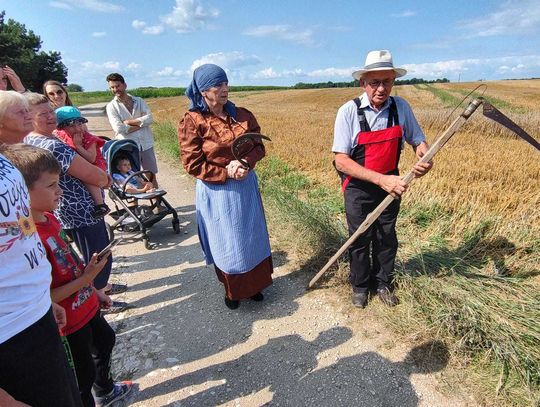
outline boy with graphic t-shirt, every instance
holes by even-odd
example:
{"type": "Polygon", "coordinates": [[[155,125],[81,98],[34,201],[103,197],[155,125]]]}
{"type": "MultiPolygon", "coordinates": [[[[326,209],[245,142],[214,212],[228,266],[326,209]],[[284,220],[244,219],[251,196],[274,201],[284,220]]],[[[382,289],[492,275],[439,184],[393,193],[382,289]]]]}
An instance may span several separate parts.
{"type": "Polygon", "coordinates": [[[52,269],[51,298],[66,310],[67,323],[61,331],[66,337],[71,349],[81,396],[84,406],[107,406],[125,397],[132,387],[132,382],[113,383],[110,373],[111,354],[115,341],[115,333],[99,311],[99,302],[92,281],[106,263],[110,252],[99,259],[95,252],[86,268],[77,255],[66,242],[64,234],[59,223],[51,212],[57,208],[62,192],[59,183],[60,166],[52,154],[46,150],[23,144],[16,144],[8,147],[4,153],[23,174],[30,193],[32,215],[52,269]],[[92,395],[92,389],[95,395],[95,401],[92,395]]]}

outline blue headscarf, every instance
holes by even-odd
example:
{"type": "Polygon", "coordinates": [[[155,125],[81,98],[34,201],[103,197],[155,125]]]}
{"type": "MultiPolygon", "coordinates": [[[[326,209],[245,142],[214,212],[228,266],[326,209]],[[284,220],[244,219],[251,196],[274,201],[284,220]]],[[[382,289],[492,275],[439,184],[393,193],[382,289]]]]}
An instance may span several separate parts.
{"type": "MultiPolygon", "coordinates": [[[[189,111],[199,111],[204,112],[209,110],[207,105],[201,92],[208,90],[209,88],[217,86],[224,82],[229,82],[225,71],[220,67],[214,64],[204,64],[195,69],[193,73],[193,79],[185,92],[190,101],[189,111]]],[[[236,106],[228,100],[224,107],[224,109],[231,117],[236,118],[236,106]]]]}

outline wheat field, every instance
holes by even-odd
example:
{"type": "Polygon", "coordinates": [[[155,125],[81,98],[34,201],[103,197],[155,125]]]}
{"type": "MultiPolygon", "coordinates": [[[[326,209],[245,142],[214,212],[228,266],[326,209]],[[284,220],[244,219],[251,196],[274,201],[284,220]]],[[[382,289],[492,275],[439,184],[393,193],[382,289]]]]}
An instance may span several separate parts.
{"type": "MultiPolygon", "coordinates": [[[[400,244],[396,267],[401,305],[391,312],[381,310],[381,315],[400,334],[413,341],[421,337],[440,338],[453,350],[457,364],[479,366],[468,371],[474,378],[466,380],[482,405],[518,406],[537,405],[540,395],[540,217],[540,153],[499,125],[483,117],[479,108],[435,157],[433,170],[421,179],[415,180],[403,198],[397,231],[400,244]]],[[[283,206],[269,217],[270,232],[276,229],[280,247],[292,258],[305,259],[298,269],[312,273],[318,270],[344,240],[345,233],[338,178],[332,166],[333,155],[331,151],[335,114],[340,105],[360,94],[360,88],[259,91],[230,93],[230,100],[254,112],[264,133],[273,140],[267,144],[268,157],[259,168],[269,186],[279,183],[284,172],[294,173],[283,189],[263,189],[264,203],[283,206]]],[[[395,86],[392,92],[408,100],[430,143],[435,140],[463,110],[465,105],[455,108],[466,95],[480,85],[475,94],[483,96],[540,142],[540,79],[478,83],[430,84],[395,86]]],[[[148,100],[157,122],[165,124],[166,139],[175,144],[174,127],[187,109],[188,101],[183,97],[148,100]]],[[[325,283],[346,292],[346,268],[342,262],[336,274],[325,283]]],[[[414,163],[413,149],[406,147],[399,164],[403,175],[414,163]]]]}
{"type": "MultiPolygon", "coordinates": [[[[516,246],[526,251],[539,247],[540,231],[540,154],[525,142],[513,136],[499,125],[484,118],[480,108],[435,158],[435,166],[428,175],[414,183],[404,198],[404,204],[427,206],[436,204],[455,219],[446,232],[448,238],[460,238],[470,226],[494,218],[493,234],[521,243],[516,246]]],[[[312,182],[338,190],[339,183],[332,166],[333,157],[331,150],[334,119],[338,107],[359,94],[359,88],[296,90],[230,93],[230,99],[238,105],[248,108],[256,115],[263,132],[273,140],[268,145],[268,154],[279,158],[310,177],[312,182]]],[[[540,80],[487,82],[486,95],[509,103],[510,107],[505,113],[538,140],[540,139],[540,80]]],[[[394,87],[394,93],[409,101],[430,142],[434,140],[462,110],[463,106],[449,116],[454,106],[447,107],[434,93],[420,87],[407,85],[394,87]]],[[[161,98],[149,101],[156,120],[177,122],[187,108],[187,98],[161,98]]],[[[518,262],[516,272],[530,273],[537,270],[540,263],[540,251],[514,260],[518,262]]],[[[471,91],[479,83],[459,83],[430,85],[450,92],[462,99],[458,91],[471,91]]],[[[413,163],[414,157],[411,149],[407,147],[400,163],[401,172],[406,173],[413,163]]],[[[433,233],[428,229],[421,232],[426,235],[433,233]]]]}

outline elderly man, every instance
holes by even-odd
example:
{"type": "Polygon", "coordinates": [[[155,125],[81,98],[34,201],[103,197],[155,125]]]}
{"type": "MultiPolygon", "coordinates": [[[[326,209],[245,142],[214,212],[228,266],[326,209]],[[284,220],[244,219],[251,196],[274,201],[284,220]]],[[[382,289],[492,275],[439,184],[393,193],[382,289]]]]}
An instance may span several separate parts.
{"type": "MultiPolygon", "coordinates": [[[[406,190],[408,185],[398,176],[398,163],[404,140],[412,146],[418,158],[422,157],[428,148],[424,135],[407,102],[403,98],[390,96],[396,78],[406,75],[406,70],[394,67],[392,57],[388,50],[369,51],[363,68],[353,73],[353,77],[359,81],[364,93],[359,97],[344,104],[338,111],[335,123],[333,150],[335,154],[335,167],[341,175],[349,233],[353,234],[365,219],[389,193],[398,199],[406,190]]],[[[349,250],[350,274],[349,280],[353,290],[352,302],[355,307],[363,308],[367,305],[369,289],[376,287],[380,301],[392,307],[399,302],[393,291],[393,273],[398,244],[395,228],[400,202],[396,198],[383,212],[376,222],[352,244],[349,250]]],[[[415,164],[414,171],[416,176],[422,176],[432,168],[430,164],[415,164]]]]}

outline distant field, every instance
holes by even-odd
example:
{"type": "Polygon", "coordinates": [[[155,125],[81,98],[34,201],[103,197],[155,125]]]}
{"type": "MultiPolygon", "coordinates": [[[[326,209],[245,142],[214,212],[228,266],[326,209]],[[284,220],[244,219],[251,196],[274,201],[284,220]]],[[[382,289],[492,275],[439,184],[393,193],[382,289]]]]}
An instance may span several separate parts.
{"type": "MultiPolygon", "coordinates": [[[[527,144],[483,117],[479,109],[436,157],[432,173],[414,183],[404,198],[398,228],[400,247],[397,267],[403,304],[392,312],[384,311],[394,327],[410,337],[434,336],[453,343],[453,349],[464,364],[474,361],[483,367],[478,393],[485,403],[495,405],[532,405],[540,395],[540,193],[540,154],[527,144]],[[499,380],[499,393],[493,393],[499,380]]],[[[288,255],[306,257],[304,270],[315,272],[344,240],[342,206],[337,175],[333,169],[331,148],[334,119],[338,106],[358,95],[359,90],[352,88],[241,92],[230,94],[231,101],[252,111],[256,116],[264,133],[273,139],[267,144],[268,158],[259,166],[266,206],[282,205],[282,215],[269,218],[270,225],[283,219],[275,236],[283,241],[289,233],[288,255]],[[298,233],[307,234],[310,229],[314,236],[298,244],[298,233]],[[319,246],[310,252],[305,245],[319,246]]],[[[487,85],[484,96],[540,141],[540,80],[475,83],[406,85],[394,87],[394,93],[409,100],[430,142],[434,140],[462,110],[462,106],[447,120],[451,111],[466,94],[480,84],[487,85]]],[[[147,100],[155,117],[164,127],[171,143],[176,148],[174,129],[189,105],[185,96],[147,100]]],[[[407,147],[400,164],[403,173],[409,169],[414,161],[411,149],[407,147]]],[[[340,272],[333,284],[345,285],[346,270],[340,272]]]]}

